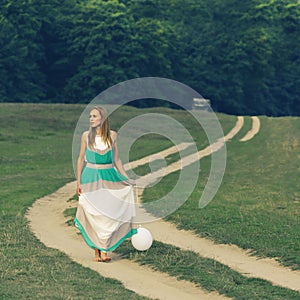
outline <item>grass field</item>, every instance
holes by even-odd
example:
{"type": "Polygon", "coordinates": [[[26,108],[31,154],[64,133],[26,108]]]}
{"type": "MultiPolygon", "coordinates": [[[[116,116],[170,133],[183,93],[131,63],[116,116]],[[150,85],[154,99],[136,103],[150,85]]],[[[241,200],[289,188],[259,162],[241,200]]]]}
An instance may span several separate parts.
{"type": "MultiPolygon", "coordinates": [[[[101,299],[144,299],[126,289],[117,281],[103,278],[96,273],[73,262],[65,255],[55,250],[47,248],[37,240],[29,230],[24,214],[34,200],[52,192],[65,183],[75,179],[72,167],[71,147],[74,128],[84,106],[71,105],[0,104],[0,139],[1,179],[2,187],[0,191],[1,223],[1,278],[0,299],[98,299],[101,292],[101,299]]],[[[167,219],[182,228],[193,229],[197,234],[225,243],[233,243],[262,256],[276,257],[284,264],[300,270],[299,252],[300,240],[299,149],[300,127],[299,118],[271,118],[261,117],[261,132],[251,141],[243,144],[237,140],[251,127],[250,118],[246,118],[244,131],[227,144],[228,157],[226,171],[221,188],[211,203],[203,209],[198,209],[198,201],[207,179],[210,163],[210,157],[201,160],[201,173],[196,190],[182,207],[167,219]]],[[[237,299],[299,299],[299,294],[290,290],[273,287],[268,283],[260,280],[246,278],[220,264],[199,257],[193,253],[182,251],[171,246],[155,242],[152,248],[144,253],[138,253],[131,248],[129,243],[124,243],[118,250],[123,255],[178,277],[193,281],[210,290],[215,290],[237,299]]],[[[166,113],[182,122],[191,132],[200,150],[208,144],[203,131],[193,131],[195,124],[184,112],[166,109],[139,110],[132,108],[124,107],[111,115],[111,127],[116,130],[127,120],[140,113],[149,111],[166,113]]],[[[153,135],[151,139],[142,138],[131,148],[130,161],[171,146],[158,135],[153,135]]],[[[154,198],[165,194],[176,181],[178,173],[167,175],[158,185],[145,190],[143,201],[150,201],[154,198]]],[[[226,134],[234,125],[237,117],[219,114],[219,119],[226,134]]],[[[150,168],[145,166],[136,173],[143,174],[150,168]]],[[[170,162],[179,158],[176,154],[170,157],[170,162]]]]}
{"type": "MultiPolygon", "coordinates": [[[[299,118],[280,118],[276,119],[261,117],[261,130],[258,136],[247,143],[238,142],[250,126],[248,118],[245,122],[245,129],[227,144],[227,163],[226,172],[221,187],[213,201],[203,209],[198,208],[199,199],[207,180],[210,163],[210,157],[201,160],[201,173],[196,190],[184,205],[174,213],[166,218],[181,228],[195,231],[199,235],[222,243],[235,244],[245,249],[251,250],[253,254],[264,257],[275,257],[283,264],[295,269],[300,269],[299,251],[300,245],[299,153],[300,125],[299,118]]],[[[175,247],[156,242],[149,251],[141,254],[127,244],[122,245],[118,250],[122,255],[140,263],[149,265],[156,269],[193,282],[209,290],[215,290],[222,294],[237,299],[299,299],[299,293],[276,287],[263,280],[247,278],[212,260],[202,258],[190,251],[182,251],[175,247]]],[[[167,176],[155,186],[145,190],[142,201],[150,201],[160,198],[173,188],[179,177],[179,171],[167,176]]]]}
{"type": "Polygon", "coordinates": [[[76,123],[84,107],[63,105],[0,104],[1,120],[0,130],[1,187],[0,194],[1,220],[0,275],[1,273],[0,299],[99,299],[99,295],[104,299],[146,299],[124,288],[120,282],[102,277],[97,273],[72,262],[67,256],[55,250],[46,247],[38,241],[30,231],[24,213],[34,200],[52,192],[67,182],[74,180],[71,150],[73,134],[76,123]]]}
{"type": "MultiPolygon", "coordinates": [[[[204,209],[198,209],[198,204],[201,193],[207,180],[210,161],[209,156],[200,161],[202,171],[196,191],[183,206],[167,219],[182,228],[195,230],[201,236],[211,238],[219,242],[236,244],[245,249],[250,249],[257,255],[278,258],[280,262],[293,268],[300,269],[300,214],[299,157],[300,125],[299,118],[280,118],[276,119],[261,117],[261,130],[258,136],[247,143],[238,142],[241,134],[227,144],[227,161],[226,172],[219,190],[213,201],[204,209]]],[[[151,201],[154,195],[158,197],[163,196],[176,180],[178,174],[174,173],[167,176],[160,183],[153,187],[145,190],[143,201],[151,201]]]]}

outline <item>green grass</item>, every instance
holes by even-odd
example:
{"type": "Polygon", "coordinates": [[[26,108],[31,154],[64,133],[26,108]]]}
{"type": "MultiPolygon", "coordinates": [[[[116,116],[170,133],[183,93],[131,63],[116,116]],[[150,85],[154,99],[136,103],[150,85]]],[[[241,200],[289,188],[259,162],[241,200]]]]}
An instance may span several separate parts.
{"type": "Polygon", "coordinates": [[[150,162],[143,165],[137,167],[131,170],[136,174],[136,175],[141,176],[147,175],[149,173],[154,172],[173,163],[180,159],[180,156],[178,152],[176,152],[176,153],[168,155],[163,159],[156,159],[150,162]]]}
{"type": "Polygon", "coordinates": [[[70,144],[72,137],[72,131],[76,123],[76,117],[80,113],[80,108],[76,106],[71,107],[54,105],[41,105],[1,104],[0,133],[0,139],[1,151],[0,155],[1,165],[1,178],[2,188],[0,193],[1,197],[0,201],[1,209],[9,214],[19,214],[23,215],[27,208],[32,203],[35,198],[51,193],[55,189],[74,178],[74,174],[71,167],[71,148],[70,144]]]}
{"type": "Polygon", "coordinates": [[[102,277],[97,273],[87,268],[85,268],[73,262],[64,254],[56,250],[46,247],[38,241],[29,230],[26,220],[22,216],[4,215],[2,212],[1,219],[1,264],[0,299],[97,299],[148,299],[139,296],[123,287],[118,281],[102,277]]]}
{"type": "MultiPolygon", "coordinates": [[[[74,128],[84,106],[74,105],[0,104],[0,144],[1,178],[0,203],[1,225],[2,230],[0,238],[1,276],[0,299],[98,299],[100,293],[102,299],[146,299],[126,289],[118,281],[105,279],[98,274],[73,262],[65,255],[56,250],[47,248],[37,240],[30,231],[24,215],[27,209],[35,200],[54,191],[66,183],[75,179],[72,167],[72,141],[74,128]]],[[[262,124],[261,132],[252,140],[246,143],[237,142],[251,127],[251,120],[248,116],[245,120],[245,126],[235,139],[227,143],[228,157],[226,171],[221,187],[212,202],[203,209],[198,209],[198,202],[208,177],[210,165],[210,156],[201,160],[201,170],[196,189],[182,207],[166,218],[182,228],[191,229],[201,236],[207,237],[219,242],[233,243],[262,256],[276,257],[284,264],[299,269],[299,243],[300,239],[299,216],[300,199],[299,188],[299,141],[300,133],[299,118],[261,118],[262,124]]],[[[128,243],[124,243],[118,250],[123,255],[172,275],[192,281],[211,290],[215,290],[238,299],[295,299],[295,292],[272,286],[265,281],[245,278],[224,266],[213,261],[203,259],[194,253],[183,251],[171,246],[155,242],[148,252],[138,253],[128,243]]],[[[111,128],[117,130],[128,120],[142,113],[153,112],[167,114],[175,118],[187,128],[195,140],[199,151],[208,145],[207,138],[195,120],[187,116],[185,112],[159,108],[138,110],[130,107],[121,107],[110,116],[111,128]]],[[[173,144],[167,139],[155,133],[150,139],[147,135],[139,139],[133,144],[129,154],[130,160],[134,160],[164,149],[173,144]]],[[[178,180],[179,171],[165,177],[155,186],[145,190],[143,201],[151,201],[167,193],[178,180]]],[[[218,114],[225,134],[233,127],[237,117],[218,114]]],[[[175,161],[179,158],[177,152],[166,159],[166,164],[175,161]]],[[[72,217],[74,209],[65,212],[67,218],[72,217]]],[[[140,169],[142,175],[148,170],[140,169]]]]}
{"type": "Polygon", "coordinates": [[[66,219],[67,218],[66,224],[69,226],[72,226],[74,223],[74,219],[75,219],[74,217],[76,213],[77,208],[75,207],[73,208],[68,208],[64,211],[64,215],[66,219]]]}
{"type": "Polygon", "coordinates": [[[190,281],[203,288],[211,292],[217,292],[233,299],[257,300],[262,299],[266,300],[270,299],[285,300],[299,299],[299,294],[298,292],[272,285],[270,282],[255,278],[248,278],[232,270],[228,267],[211,259],[201,257],[192,251],[185,251],[170,245],[155,241],[149,251],[140,252],[131,247],[129,240],[118,248],[116,251],[124,257],[132,260],[142,265],[147,265],[155,270],[167,273],[181,280],[185,280],[190,281]]]}
{"type": "MultiPolygon", "coordinates": [[[[261,132],[251,141],[244,143],[238,141],[251,127],[251,118],[245,118],[245,123],[243,128],[233,140],[227,143],[228,154],[226,172],[220,189],[211,203],[203,209],[198,209],[198,203],[208,177],[211,160],[209,156],[201,160],[201,171],[197,187],[186,203],[166,219],[174,223],[180,228],[193,230],[199,235],[222,243],[235,244],[245,249],[251,249],[253,254],[265,257],[275,257],[283,264],[296,269],[300,268],[299,254],[300,244],[300,223],[299,174],[299,147],[300,129],[299,118],[280,118],[276,119],[261,117],[261,132]]],[[[181,279],[189,280],[211,291],[216,291],[229,297],[236,299],[299,299],[299,293],[273,285],[266,281],[255,278],[248,278],[213,260],[205,259],[190,251],[184,251],[170,245],[154,242],[153,246],[147,251],[142,253],[132,249],[129,243],[122,245],[117,251],[125,257],[181,279]]],[[[173,188],[179,177],[180,172],[175,172],[163,178],[156,186],[146,189],[143,196],[143,202],[156,200],[163,196],[173,188]]]]}
{"type": "Polygon", "coordinates": [[[104,278],[97,273],[73,262],[65,255],[56,250],[47,248],[37,240],[31,232],[24,214],[29,206],[38,198],[51,193],[66,183],[75,179],[72,167],[71,145],[75,126],[84,106],[71,105],[1,104],[0,105],[0,153],[1,169],[0,210],[1,220],[0,253],[1,262],[0,267],[0,299],[99,299],[99,295],[104,299],[147,299],[128,290],[118,281],[104,278]]]}
{"type": "Polygon", "coordinates": [[[157,152],[173,146],[173,143],[164,137],[158,134],[154,134],[153,133],[140,137],[133,143],[132,148],[130,154],[130,158],[129,156],[130,161],[137,159],[143,158],[145,156],[153,154],[157,152]]]}
{"type": "Polygon", "coordinates": [[[239,132],[238,132],[234,138],[234,139],[239,140],[239,139],[244,137],[248,131],[252,128],[252,122],[251,117],[247,116],[244,117],[244,122],[243,126],[239,132]]]}
{"type": "MultiPolygon", "coordinates": [[[[77,122],[85,106],[81,105],[45,104],[12,104],[0,103],[0,157],[1,167],[0,212],[1,218],[0,255],[1,260],[0,269],[1,278],[0,299],[98,299],[100,293],[102,299],[145,299],[125,289],[120,282],[103,278],[98,274],[73,262],[65,255],[56,250],[48,248],[41,244],[30,231],[27,221],[24,216],[27,209],[37,199],[53,192],[66,183],[75,179],[72,167],[72,143],[73,133],[77,122]]],[[[128,120],[140,114],[150,112],[168,113],[191,126],[197,126],[196,122],[187,122],[185,113],[168,109],[154,109],[142,110],[126,107],[121,107],[110,116],[111,128],[117,130],[128,120]]],[[[154,137],[144,136],[133,145],[130,154],[130,160],[134,160],[164,149],[170,145],[169,140],[157,135],[154,137]]],[[[73,210],[66,213],[70,216],[74,214],[73,210]]],[[[201,135],[201,130],[197,130],[196,135],[201,135]]],[[[229,120],[234,119],[224,116],[229,120]]]]}
{"type": "MultiPolygon", "coordinates": [[[[235,244],[245,249],[251,249],[253,254],[277,258],[281,263],[296,269],[300,269],[300,212],[299,189],[299,149],[300,127],[299,118],[280,118],[276,119],[261,117],[261,132],[252,140],[246,143],[239,142],[237,138],[227,143],[227,163],[226,170],[221,187],[212,202],[203,209],[198,209],[198,203],[207,180],[210,163],[210,157],[201,160],[201,171],[197,187],[187,202],[174,213],[166,218],[168,220],[174,222],[178,227],[193,230],[202,237],[207,237],[221,243],[235,244]]],[[[179,171],[165,177],[160,183],[153,187],[145,190],[142,201],[151,201],[167,193],[177,180],[179,171]]]]}

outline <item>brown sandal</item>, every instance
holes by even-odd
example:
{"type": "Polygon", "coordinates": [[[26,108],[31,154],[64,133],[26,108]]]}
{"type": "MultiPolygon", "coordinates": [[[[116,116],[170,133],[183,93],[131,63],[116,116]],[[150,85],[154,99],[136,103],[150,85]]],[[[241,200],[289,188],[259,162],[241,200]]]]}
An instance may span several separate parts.
{"type": "Polygon", "coordinates": [[[100,257],[103,263],[104,262],[110,262],[112,260],[111,257],[107,256],[104,258],[101,256],[101,250],[100,253],[100,257]]]}
{"type": "Polygon", "coordinates": [[[102,261],[101,256],[101,251],[100,250],[95,248],[95,259],[93,259],[97,262],[101,262],[102,261]]]}
{"type": "Polygon", "coordinates": [[[99,249],[95,249],[95,261],[98,262],[110,262],[111,260],[111,258],[107,256],[105,258],[101,257],[101,251],[99,249]]]}

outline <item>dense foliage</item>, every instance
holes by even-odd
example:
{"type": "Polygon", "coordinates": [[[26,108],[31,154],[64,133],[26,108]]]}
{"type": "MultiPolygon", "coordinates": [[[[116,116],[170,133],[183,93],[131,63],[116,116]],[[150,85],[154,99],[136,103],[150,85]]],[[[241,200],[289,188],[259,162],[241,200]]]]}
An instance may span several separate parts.
{"type": "MultiPolygon", "coordinates": [[[[105,0],[2,0],[0,11],[0,47],[0,102],[63,102],[67,103],[90,102],[98,93],[119,82],[138,77],[152,76],[170,78],[189,85],[205,97],[211,99],[212,106],[217,111],[235,114],[300,115],[299,89],[300,85],[300,31],[300,1],[294,0],[105,0]]],[[[145,105],[140,101],[136,105],[145,105]]]]}

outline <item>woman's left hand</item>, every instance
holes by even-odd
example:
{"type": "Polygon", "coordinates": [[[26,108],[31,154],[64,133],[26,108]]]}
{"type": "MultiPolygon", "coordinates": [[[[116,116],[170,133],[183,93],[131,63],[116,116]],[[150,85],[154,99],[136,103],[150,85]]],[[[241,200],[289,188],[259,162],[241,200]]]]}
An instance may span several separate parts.
{"type": "Polygon", "coordinates": [[[131,185],[135,186],[136,184],[135,180],[132,179],[128,179],[127,182],[131,185]]]}

